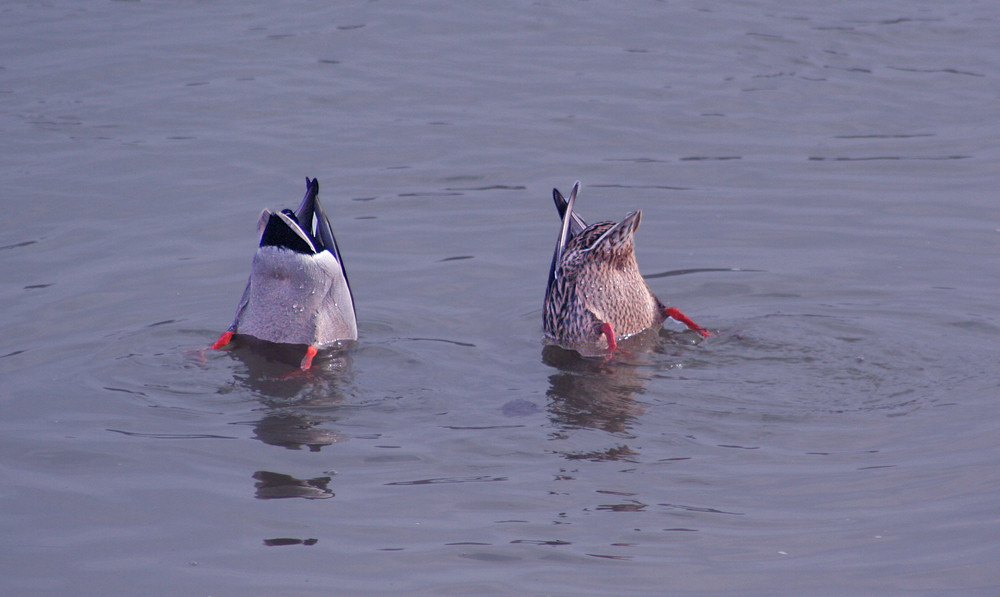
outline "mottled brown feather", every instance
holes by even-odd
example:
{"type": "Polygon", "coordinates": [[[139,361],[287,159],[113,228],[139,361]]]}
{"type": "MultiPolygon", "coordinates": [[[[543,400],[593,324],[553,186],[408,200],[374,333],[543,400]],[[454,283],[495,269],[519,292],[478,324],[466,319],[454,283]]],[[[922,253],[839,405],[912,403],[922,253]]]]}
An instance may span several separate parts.
{"type": "Polygon", "coordinates": [[[601,330],[603,323],[609,323],[614,328],[616,340],[624,339],[663,322],[666,308],[651,291],[640,274],[634,252],[634,236],[641,219],[641,212],[634,212],[618,223],[602,222],[588,226],[567,241],[561,257],[555,265],[546,294],[543,321],[545,334],[552,341],[585,354],[598,354],[607,349],[608,343],[601,330]]]}

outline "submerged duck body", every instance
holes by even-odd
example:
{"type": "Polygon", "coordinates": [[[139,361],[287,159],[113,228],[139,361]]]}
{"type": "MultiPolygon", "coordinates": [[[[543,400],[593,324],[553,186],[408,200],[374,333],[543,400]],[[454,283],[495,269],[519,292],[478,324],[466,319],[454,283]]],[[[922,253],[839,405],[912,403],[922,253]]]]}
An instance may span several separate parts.
{"type": "Polygon", "coordinates": [[[236,333],[275,343],[308,345],[301,367],[308,370],[317,351],[345,341],[357,339],[357,326],[352,294],[331,225],[318,199],[319,181],[307,179],[307,192],[297,210],[263,211],[259,222],[260,242],[252,262],[249,280],[238,306],[233,323],[212,347],[220,348],[228,343],[236,333]]]}
{"type": "Polygon", "coordinates": [[[634,237],[641,220],[641,211],[631,212],[620,222],[601,222],[589,225],[573,210],[580,185],[577,181],[567,200],[557,189],[553,189],[553,196],[562,224],[551,264],[544,305],[544,331],[549,340],[587,356],[594,356],[615,350],[619,341],[661,324],[668,316],[677,319],[703,335],[709,334],[678,310],[666,307],[649,288],[639,271],[634,252],[634,237]]]}

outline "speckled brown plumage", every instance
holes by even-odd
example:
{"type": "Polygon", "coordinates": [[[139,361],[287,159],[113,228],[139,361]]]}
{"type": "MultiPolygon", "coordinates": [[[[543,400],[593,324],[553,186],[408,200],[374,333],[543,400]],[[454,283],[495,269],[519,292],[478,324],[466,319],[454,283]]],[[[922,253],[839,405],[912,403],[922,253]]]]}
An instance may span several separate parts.
{"type": "MultiPolygon", "coordinates": [[[[670,315],[681,312],[667,309],[650,290],[639,271],[634,252],[634,236],[641,220],[641,211],[631,212],[620,222],[601,222],[588,226],[572,209],[580,186],[577,181],[567,201],[555,188],[552,196],[563,219],[560,235],[553,257],[544,306],[544,332],[551,341],[589,356],[605,353],[615,348],[618,341],[660,324],[670,315]]],[[[701,332],[700,327],[690,322],[689,326],[701,332]]]]}

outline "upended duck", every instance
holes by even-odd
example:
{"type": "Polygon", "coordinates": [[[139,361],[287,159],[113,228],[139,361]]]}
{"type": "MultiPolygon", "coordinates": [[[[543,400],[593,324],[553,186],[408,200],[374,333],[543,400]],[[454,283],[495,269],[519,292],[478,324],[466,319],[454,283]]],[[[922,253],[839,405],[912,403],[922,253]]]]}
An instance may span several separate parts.
{"type": "Polygon", "coordinates": [[[356,340],[358,333],[352,294],[339,250],[329,221],[318,199],[319,180],[306,177],[307,191],[298,209],[293,212],[287,209],[274,213],[265,209],[258,223],[260,242],[253,259],[249,281],[238,305],[233,323],[211,347],[218,350],[230,343],[234,335],[240,334],[275,343],[307,345],[300,366],[303,370],[309,369],[318,351],[348,340],[356,340]]]}
{"type": "Polygon", "coordinates": [[[588,225],[573,209],[580,185],[578,180],[573,186],[568,201],[557,189],[553,189],[553,198],[562,222],[550,269],[544,304],[544,333],[550,341],[588,356],[613,353],[621,340],[663,323],[667,317],[673,318],[705,337],[711,333],[687,317],[678,309],[665,306],[651,291],[639,271],[634,252],[634,236],[641,219],[641,211],[631,212],[619,223],[607,221],[588,225]]]}

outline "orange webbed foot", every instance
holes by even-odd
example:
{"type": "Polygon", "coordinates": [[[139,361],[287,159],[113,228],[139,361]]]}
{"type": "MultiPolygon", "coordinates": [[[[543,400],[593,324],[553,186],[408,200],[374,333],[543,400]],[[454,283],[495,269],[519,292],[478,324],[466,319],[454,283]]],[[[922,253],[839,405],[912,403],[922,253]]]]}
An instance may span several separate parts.
{"type": "Polygon", "coordinates": [[[306,371],[310,369],[312,365],[312,361],[317,354],[319,350],[314,346],[307,346],[306,353],[301,362],[300,367],[301,370],[306,371]]]}
{"type": "Polygon", "coordinates": [[[667,316],[680,322],[687,326],[690,329],[698,333],[703,337],[707,337],[711,335],[710,331],[698,325],[677,308],[672,307],[664,309],[667,316]]]}
{"type": "Polygon", "coordinates": [[[234,332],[230,331],[225,331],[219,338],[216,342],[212,344],[210,348],[214,350],[218,350],[229,344],[234,336],[234,332]]]}
{"type": "Polygon", "coordinates": [[[614,327],[610,323],[606,322],[601,325],[600,332],[607,338],[609,354],[614,352],[618,347],[615,337],[614,327]]]}

